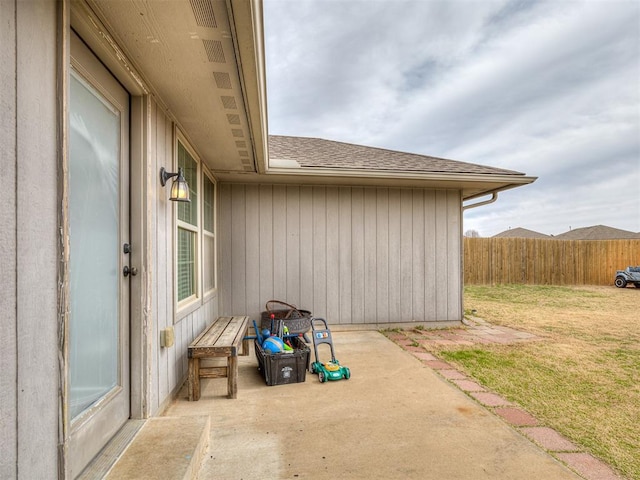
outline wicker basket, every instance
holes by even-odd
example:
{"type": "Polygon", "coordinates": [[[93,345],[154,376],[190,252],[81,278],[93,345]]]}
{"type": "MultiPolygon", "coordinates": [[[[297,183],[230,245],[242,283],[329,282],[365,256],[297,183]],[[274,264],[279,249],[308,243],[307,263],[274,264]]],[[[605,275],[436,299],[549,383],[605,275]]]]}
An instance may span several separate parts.
{"type": "Polygon", "coordinates": [[[311,312],[307,310],[299,309],[297,307],[278,300],[271,300],[266,303],[266,311],[261,312],[261,329],[271,329],[272,314],[274,319],[284,321],[284,325],[288,327],[289,333],[298,335],[303,334],[309,331],[311,327],[311,312]]]}

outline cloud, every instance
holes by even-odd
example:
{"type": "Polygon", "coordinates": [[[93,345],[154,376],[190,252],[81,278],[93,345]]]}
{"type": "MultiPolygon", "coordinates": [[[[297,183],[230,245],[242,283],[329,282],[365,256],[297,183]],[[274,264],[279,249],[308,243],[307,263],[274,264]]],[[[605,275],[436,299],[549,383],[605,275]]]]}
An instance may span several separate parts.
{"type": "Polygon", "coordinates": [[[472,224],[485,236],[512,227],[540,228],[545,233],[562,233],[571,222],[585,222],[572,227],[604,224],[640,232],[640,10],[640,3],[633,1],[336,1],[274,0],[265,2],[270,133],[319,137],[424,154],[518,170],[540,178],[535,184],[504,193],[496,204],[466,211],[465,228],[472,224]]]}

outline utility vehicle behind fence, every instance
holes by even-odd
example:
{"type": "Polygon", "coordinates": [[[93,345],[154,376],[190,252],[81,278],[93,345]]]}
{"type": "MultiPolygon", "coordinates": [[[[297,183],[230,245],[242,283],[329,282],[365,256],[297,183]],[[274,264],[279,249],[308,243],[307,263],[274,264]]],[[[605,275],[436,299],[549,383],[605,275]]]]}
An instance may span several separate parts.
{"type": "Polygon", "coordinates": [[[633,267],[629,265],[626,269],[617,271],[614,283],[616,287],[621,288],[625,288],[629,283],[633,283],[635,287],[640,288],[640,266],[633,267]]]}

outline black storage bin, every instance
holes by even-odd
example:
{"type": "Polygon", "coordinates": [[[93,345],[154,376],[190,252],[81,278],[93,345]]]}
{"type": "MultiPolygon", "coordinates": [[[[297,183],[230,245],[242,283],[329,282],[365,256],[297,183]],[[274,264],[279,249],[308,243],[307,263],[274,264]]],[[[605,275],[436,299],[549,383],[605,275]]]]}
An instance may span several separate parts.
{"type": "Polygon", "coordinates": [[[254,341],[255,347],[255,351],[258,362],[258,369],[264,377],[267,385],[270,386],[304,382],[306,377],[306,371],[309,367],[310,363],[310,348],[298,337],[291,338],[294,349],[293,353],[286,353],[270,354],[264,350],[258,341],[254,341]]]}

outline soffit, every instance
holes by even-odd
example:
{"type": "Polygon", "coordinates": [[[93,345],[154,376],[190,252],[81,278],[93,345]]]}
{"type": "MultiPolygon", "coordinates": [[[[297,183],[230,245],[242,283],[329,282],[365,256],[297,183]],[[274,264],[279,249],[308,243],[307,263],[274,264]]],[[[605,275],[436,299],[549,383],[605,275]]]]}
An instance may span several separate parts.
{"type": "Polygon", "coordinates": [[[218,173],[217,177],[220,182],[229,183],[262,184],[316,185],[329,186],[371,186],[395,188],[422,188],[460,190],[463,199],[468,200],[495,192],[502,191],[533,183],[537,177],[521,176],[508,176],[473,174],[468,175],[450,174],[429,174],[394,172],[371,172],[365,173],[359,171],[300,168],[293,170],[271,168],[267,173],[261,175],[249,173],[242,174],[226,173],[218,173]]]}
{"type": "MultiPolygon", "coordinates": [[[[234,18],[232,3],[221,0],[153,1],[91,0],[88,10],[95,14],[106,31],[140,77],[142,83],[175,120],[198,154],[212,171],[255,172],[257,162],[264,161],[256,155],[264,155],[261,138],[266,126],[262,112],[263,106],[258,104],[262,99],[253,94],[253,105],[248,104],[247,90],[261,89],[260,65],[249,61],[248,68],[242,71],[236,31],[250,40],[242,39],[245,58],[254,55],[255,38],[253,22],[262,23],[250,8],[242,8],[234,18]],[[257,128],[258,152],[254,148],[252,133],[257,128]],[[250,110],[256,118],[250,119],[250,110]]],[[[101,31],[88,36],[104,37],[101,31]]],[[[243,2],[250,6],[254,2],[243,2]]]]}

